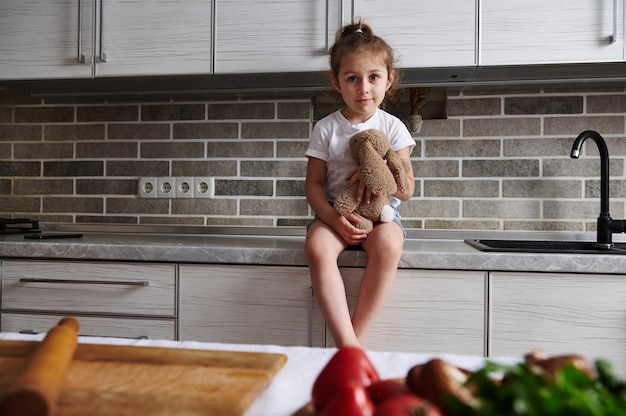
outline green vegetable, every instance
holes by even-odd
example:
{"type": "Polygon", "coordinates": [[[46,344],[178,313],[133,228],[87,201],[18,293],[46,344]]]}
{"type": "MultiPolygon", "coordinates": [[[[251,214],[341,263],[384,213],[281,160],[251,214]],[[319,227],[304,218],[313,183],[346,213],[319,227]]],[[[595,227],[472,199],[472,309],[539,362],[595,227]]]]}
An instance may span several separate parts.
{"type": "Polygon", "coordinates": [[[609,363],[599,359],[595,364],[597,375],[596,379],[591,379],[585,374],[571,365],[565,366],[557,371],[554,379],[528,362],[524,362],[510,366],[487,362],[483,368],[471,374],[466,383],[481,403],[476,407],[470,407],[451,397],[445,402],[446,413],[463,416],[563,416],[626,416],[626,383],[615,375],[609,363]]]}

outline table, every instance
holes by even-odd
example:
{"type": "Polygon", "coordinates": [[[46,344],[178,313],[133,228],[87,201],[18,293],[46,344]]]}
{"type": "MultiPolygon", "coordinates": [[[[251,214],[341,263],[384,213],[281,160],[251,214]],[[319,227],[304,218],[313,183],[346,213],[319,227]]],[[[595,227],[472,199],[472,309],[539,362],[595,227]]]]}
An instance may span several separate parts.
{"type": "MultiPolygon", "coordinates": [[[[273,345],[233,344],[198,342],[193,341],[141,340],[101,337],[79,337],[79,343],[178,348],[278,353],[287,355],[288,359],[286,364],[275,377],[270,385],[247,411],[246,416],[290,416],[304,405],[310,401],[310,395],[313,384],[318,374],[337,350],[332,348],[288,347],[273,345]]],[[[369,357],[383,379],[404,377],[412,366],[425,362],[432,358],[438,357],[465,369],[474,370],[481,367],[485,361],[485,357],[456,355],[437,353],[427,354],[423,353],[367,351],[369,357]]],[[[13,333],[0,333],[0,340],[17,340],[40,341],[46,334],[33,335],[13,333]]],[[[489,359],[504,364],[512,364],[520,359],[507,357],[489,359]]]]}

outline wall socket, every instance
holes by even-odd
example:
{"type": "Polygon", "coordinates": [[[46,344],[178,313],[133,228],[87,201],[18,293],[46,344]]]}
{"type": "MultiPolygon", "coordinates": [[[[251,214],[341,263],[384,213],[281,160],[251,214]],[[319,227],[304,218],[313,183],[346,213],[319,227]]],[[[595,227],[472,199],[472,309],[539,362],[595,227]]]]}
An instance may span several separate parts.
{"type": "Polygon", "coordinates": [[[214,198],[214,177],[195,177],[195,198],[214,198]]]}
{"type": "Polygon", "coordinates": [[[214,177],[141,177],[138,181],[138,198],[214,198],[214,177]]]}
{"type": "Polygon", "coordinates": [[[139,189],[138,194],[140,198],[157,198],[157,194],[158,184],[156,177],[145,177],[139,179],[138,184],[139,189]]]}
{"type": "Polygon", "coordinates": [[[157,190],[157,198],[175,198],[176,192],[176,178],[172,177],[158,177],[157,180],[158,187],[157,190]]]}
{"type": "Polygon", "coordinates": [[[194,193],[195,188],[194,183],[194,177],[176,177],[176,198],[194,198],[194,193]]]}

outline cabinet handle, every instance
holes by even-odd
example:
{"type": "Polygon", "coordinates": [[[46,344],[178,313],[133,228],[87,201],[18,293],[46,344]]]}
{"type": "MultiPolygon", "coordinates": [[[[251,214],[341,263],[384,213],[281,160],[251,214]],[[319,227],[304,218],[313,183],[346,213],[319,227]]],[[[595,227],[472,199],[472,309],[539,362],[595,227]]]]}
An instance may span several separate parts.
{"type": "Polygon", "coordinates": [[[142,340],[148,340],[151,338],[147,335],[129,336],[119,336],[115,335],[111,336],[101,335],[95,334],[97,335],[84,334],[80,334],[80,336],[85,337],[89,337],[110,338],[119,338],[123,339],[142,340]]]}
{"type": "MultiPolygon", "coordinates": [[[[325,5],[325,53],[328,53],[330,47],[329,32],[329,25],[330,14],[329,10],[330,6],[330,1],[326,0],[325,5]]],[[[338,26],[337,31],[343,27],[344,15],[344,0],[340,0],[338,8],[338,26]]],[[[355,21],[354,20],[354,0],[352,0],[351,7],[351,22],[355,21]]]]}
{"type": "Polygon", "coordinates": [[[78,33],[77,40],[77,61],[83,64],[86,62],[86,58],[82,51],[82,0],[78,0],[78,26],[77,35],[78,33]]]}
{"type": "Polygon", "coordinates": [[[339,5],[339,28],[340,30],[343,26],[344,18],[344,1],[342,0],[340,0],[339,5]]]}
{"type": "Polygon", "coordinates": [[[618,0],[613,0],[613,20],[612,24],[613,26],[612,30],[612,34],[609,38],[609,42],[610,44],[614,44],[617,40],[617,16],[618,0]]]}
{"type": "Polygon", "coordinates": [[[215,74],[216,60],[216,50],[217,40],[216,42],[217,34],[217,0],[211,0],[211,41],[210,45],[211,49],[210,54],[211,52],[211,74],[215,74]]]}
{"type": "Polygon", "coordinates": [[[103,35],[104,31],[103,27],[104,21],[104,0],[100,0],[100,6],[99,10],[100,14],[99,23],[99,61],[102,62],[107,62],[107,56],[106,54],[103,50],[103,35]]]}
{"type": "Polygon", "coordinates": [[[351,0],[351,21],[349,22],[353,23],[354,22],[355,6],[355,1],[353,0],[351,0]]]}
{"type": "Polygon", "coordinates": [[[329,0],[326,0],[325,3],[325,52],[327,53],[329,49],[330,45],[329,44],[329,0]]]}
{"type": "MultiPolygon", "coordinates": [[[[33,329],[23,329],[18,332],[20,334],[36,335],[42,333],[37,331],[33,329]]],[[[116,336],[116,338],[132,339],[141,340],[149,340],[150,338],[149,336],[145,335],[137,335],[139,336],[131,337],[120,337],[116,336]]],[[[80,334],[80,336],[85,337],[105,337],[102,335],[96,335],[80,334]]]]}
{"type": "Polygon", "coordinates": [[[26,283],[50,283],[73,284],[85,284],[108,285],[112,285],[135,286],[144,287],[149,286],[150,282],[148,281],[125,281],[91,280],[77,280],[63,279],[41,278],[31,278],[25,277],[19,279],[19,282],[26,283]]]}

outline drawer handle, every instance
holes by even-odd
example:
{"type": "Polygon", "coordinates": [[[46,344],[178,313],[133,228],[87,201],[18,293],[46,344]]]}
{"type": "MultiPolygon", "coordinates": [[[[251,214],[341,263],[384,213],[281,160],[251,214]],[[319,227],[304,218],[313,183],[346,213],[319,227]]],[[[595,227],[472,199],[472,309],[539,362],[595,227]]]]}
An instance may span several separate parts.
{"type": "Polygon", "coordinates": [[[612,44],[616,43],[617,39],[617,28],[618,4],[617,6],[618,1],[614,0],[613,3],[613,15],[612,28],[613,30],[611,35],[609,38],[609,43],[612,44]]]}
{"type": "Polygon", "coordinates": [[[25,278],[20,278],[19,282],[26,283],[55,283],[78,284],[85,284],[108,285],[138,286],[143,287],[149,286],[150,282],[148,281],[119,281],[97,280],[79,280],[61,279],[39,278],[31,278],[23,277],[25,278]]]}
{"type": "MultiPolygon", "coordinates": [[[[33,329],[24,329],[19,331],[19,334],[37,335],[41,333],[33,329]]],[[[150,338],[149,336],[145,335],[138,335],[140,336],[130,337],[115,337],[118,338],[134,339],[139,340],[149,340],[150,338]]],[[[81,336],[86,337],[104,337],[101,335],[90,335],[80,334],[81,336]]]]}

